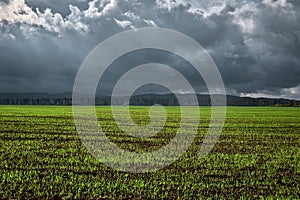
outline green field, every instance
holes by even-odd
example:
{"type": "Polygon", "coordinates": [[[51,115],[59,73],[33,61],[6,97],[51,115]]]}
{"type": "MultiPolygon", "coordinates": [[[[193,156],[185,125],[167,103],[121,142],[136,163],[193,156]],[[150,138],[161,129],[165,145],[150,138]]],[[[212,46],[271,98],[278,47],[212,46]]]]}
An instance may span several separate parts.
{"type": "MultiPolygon", "coordinates": [[[[236,198],[249,199],[267,197],[273,198],[296,199],[300,197],[300,108],[250,107],[228,107],[227,117],[223,132],[216,145],[207,157],[201,159],[197,156],[203,139],[208,128],[210,113],[210,107],[201,107],[201,121],[199,125],[198,134],[189,151],[173,164],[155,172],[140,174],[133,174],[116,171],[98,161],[90,155],[83,145],[75,130],[71,107],[15,106],[0,106],[0,199],[9,198],[38,198],[49,199],[53,198],[72,199],[76,198],[87,199],[150,199],[168,198],[173,199],[204,199],[208,198],[221,199],[236,198]]],[[[153,151],[166,144],[171,140],[179,126],[180,107],[166,107],[168,116],[166,125],[158,135],[148,139],[139,139],[128,136],[120,131],[112,117],[110,107],[97,107],[97,113],[100,123],[111,140],[124,149],[136,152],[153,151]]],[[[139,124],[145,124],[149,123],[148,107],[131,107],[132,118],[139,124]]]]}

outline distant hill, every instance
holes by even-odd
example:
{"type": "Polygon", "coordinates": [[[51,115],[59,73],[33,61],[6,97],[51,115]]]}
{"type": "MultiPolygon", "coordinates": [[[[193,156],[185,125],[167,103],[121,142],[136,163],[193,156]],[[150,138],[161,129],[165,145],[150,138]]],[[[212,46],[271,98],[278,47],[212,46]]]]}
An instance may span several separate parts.
{"type": "MultiPolygon", "coordinates": [[[[0,104],[5,105],[72,105],[72,95],[71,91],[66,93],[55,94],[43,93],[0,93],[0,104]]],[[[283,99],[263,98],[258,98],[242,97],[227,95],[227,105],[230,106],[291,106],[297,107],[300,106],[300,101],[294,100],[283,99]]],[[[179,105],[176,95],[172,94],[142,94],[138,95],[135,95],[130,98],[130,105],[139,105],[144,106],[158,104],[166,106],[175,106],[179,105]]],[[[197,94],[198,102],[193,102],[191,99],[191,94],[176,94],[183,99],[184,105],[197,105],[199,101],[199,106],[211,106],[211,101],[210,96],[208,95],[197,94]]],[[[96,96],[95,101],[96,105],[111,105],[111,98],[108,96],[96,96]]],[[[126,101],[127,97],[123,97],[119,96],[115,100],[112,105],[126,105],[126,101]]],[[[221,99],[219,95],[213,95],[217,99],[221,99]]],[[[222,105],[222,102],[219,103],[222,105]]]]}

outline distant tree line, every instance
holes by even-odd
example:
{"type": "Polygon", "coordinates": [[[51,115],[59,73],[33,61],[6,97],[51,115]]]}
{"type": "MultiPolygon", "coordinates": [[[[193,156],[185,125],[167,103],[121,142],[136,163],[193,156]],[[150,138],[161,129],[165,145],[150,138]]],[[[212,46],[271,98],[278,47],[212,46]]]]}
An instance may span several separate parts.
{"type": "MultiPolygon", "coordinates": [[[[267,106],[290,107],[300,107],[300,101],[294,100],[280,99],[258,98],[241,97],[231,96],[227,96],[227,106],[267,106]]],[[[0,104],[5,105],[72,105],[72,98],[9,98],[0,99],[0,104]]],[[[175,95],[170,95],[146,96],[140,95],[142,96],[134,96],[130,98],[129,105],[134,105],[147,106],[151,105],[158,104],[165,106],[178,106],[179,103],[175,95]]],[[[189,97],[183,99],[183,105],[197,105],[204,106],[210,106],[211,104],[210,95],[198,95],[198,101],[199,102],[193,102],[189,97]]],[[[95,105],[111,105],[111,97],[103,97],[101,98],[95,98],[95,105]]],[[[82,105],[91,105],[92,99],[77,99],[77,104],[82,105]]],[[[113,103],[113,105],[127,105],[126,101],[121,97],[116,99],[113,103]]],[[[220,102],[220,105],[223,105],[222,102],[220,102]]]]}
{"type": "Polygon", "coordinates": [[[5,105],[72,105],[72,99],[70,98],[66,98],[48,99],[43,99],[45,98],[39,99],[31,99],[27,98],[23,99],[15,99],[8,98],[4,99],[0,99],[0,104],[5,105]]]}

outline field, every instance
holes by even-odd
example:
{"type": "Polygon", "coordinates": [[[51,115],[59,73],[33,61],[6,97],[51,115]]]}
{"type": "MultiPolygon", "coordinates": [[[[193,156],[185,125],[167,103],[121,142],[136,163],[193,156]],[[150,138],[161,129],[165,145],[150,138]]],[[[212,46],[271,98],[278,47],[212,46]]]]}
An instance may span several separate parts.
{"type": "MultiPolygon", "coordinates": [[[[227,116],[223,132],[214,148],[206,158],[199,158],[197,154],[208,127],[210,112],[210,107],[201,107],[201,120],[198,130],[198,134],[188,152],[173,164],[155,172],[139,174],[134,174],[116,171],[98,161],[88,153],[76,132],[73,120],[71,107],[15,106],[0,106],[0,199],[9,198],[15,198],[72,199],[76,198],[87,199],[150,199],[166,198],[175,199],[201,199],[212,198],[216,199],[233,198],[249,199],[267,197],[296,199],[300,197],[300,108],[250,107],[228,107],[227,116]]],[[[158,135],[148,139],[138,139],[128,136],[121,132],[113,120],[110,107],[97,107],[97,115],[106,133],[112,141],[124,149],[136,152],[150,151],[157,149],[166,144],[171,140],[179,126],[178,121],[180,114],[178,107],[166,107],[168,115],[167,122],[165,126],[158,135]]],[[[148,107],[131,107],[132,118],[139,124],[145,124],[149,123],[148,107]]]]}

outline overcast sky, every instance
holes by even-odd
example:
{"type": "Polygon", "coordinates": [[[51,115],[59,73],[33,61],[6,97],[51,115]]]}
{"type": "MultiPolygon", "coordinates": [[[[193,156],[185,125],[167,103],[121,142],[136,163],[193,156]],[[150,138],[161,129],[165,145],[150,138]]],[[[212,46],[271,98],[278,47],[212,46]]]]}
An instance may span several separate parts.
{"type": "MultiPolygon", "coordinates": [[[[300,0],[217,0],[110,0],[0,0],[0,92],[41,92],[58,93],[72,91],[75,76],[83,60],[98,43],[113,35],[129,29],[144,27],[159,27],[177,30],[193,38],[206,48],[216,63],[221,73],[228,93],[241,96],[261,96],[300,99],[300,0]]],[[[132,65],[141,64],[152,60],[170,65],[175,64],[187,75],[191,72],[191,68],[181,60],[171,55],[156,52],[142,51],[133,56],[125,57],[116,63],[111,75],[113,78],[113,71],[118,71],[118,65],[132,65]]],[[[110,84],[110,77],[106,78],[106,85],[110,84]]]]}

